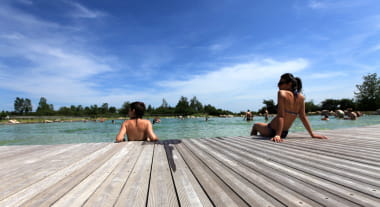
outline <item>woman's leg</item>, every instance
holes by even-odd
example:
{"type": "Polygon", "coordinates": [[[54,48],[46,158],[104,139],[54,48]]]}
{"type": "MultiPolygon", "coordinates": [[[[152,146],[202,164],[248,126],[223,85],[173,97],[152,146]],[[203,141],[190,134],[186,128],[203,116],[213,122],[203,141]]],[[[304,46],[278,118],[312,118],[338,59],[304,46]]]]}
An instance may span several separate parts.
{"type": "Polygon", "coordinates": [[[252,128],[251,132],[251,136],[253,135],[257,135],[257,132],[259,132],[261,136],[270,136],[270,132],[271,133],[267,125],[269,124],[266,123],[255,123],[252,128]]]}

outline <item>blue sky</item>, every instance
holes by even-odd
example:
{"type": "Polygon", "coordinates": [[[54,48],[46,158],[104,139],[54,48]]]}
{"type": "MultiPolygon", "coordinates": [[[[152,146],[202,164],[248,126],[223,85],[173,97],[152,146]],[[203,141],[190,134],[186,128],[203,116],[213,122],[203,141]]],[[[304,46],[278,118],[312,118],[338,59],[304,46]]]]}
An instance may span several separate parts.
{"type": "Polygon", "coordinates": [[[99,0],[76,1],[72,0],[1,0],[0,12],[0,110],[12,111],[15,97],[32,99],[33,111],[37,108],[40,97],[44,97],[57,109],[62,106],[79,105],[86,106],[105,103],[119,108],[126,101],[142,101],[155,107],[160,106],[164,97],[171,106],[175,106],[181,96],[191,98],[195,96],[203,103],[236,112],[249,109],[256,110],[262,107],[264,99],[276,99],[277,89],[276,85],[281,74],[289,71],[303,80],[305,99],[319,103],[328,98],[354,98],[355,84],[362,84],[362,77],[370,73],[380,73],[380,5],[378,0],[271,0],[262,1],[246,0],[159,0],[153,1],[139,0],[109,1],[99,0]]]}

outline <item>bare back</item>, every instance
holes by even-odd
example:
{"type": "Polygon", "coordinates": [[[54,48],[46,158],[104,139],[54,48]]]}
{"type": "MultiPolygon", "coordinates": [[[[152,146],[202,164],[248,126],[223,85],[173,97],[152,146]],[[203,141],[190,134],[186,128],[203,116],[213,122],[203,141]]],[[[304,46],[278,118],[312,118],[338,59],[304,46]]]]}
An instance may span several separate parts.
{"type": "Polygon", "coordinates": [[[276,117],[271,121],[271,125],[275,128],[277,128],[277,118],[279,117],[283,117],[284,119],[284,123],[283,130],[288,130],[291,126],[294,121],[297,117],[297,115],[304,115],[304,97],[302,94],[298,94],[296,98],[293,93],[290,91],[284,90],[280,90],[278,93],[278,112],[276,117]]]}
{"type": "Polygon", "coordinates": [[[149,139],[153,141],[158,139],[156,135],[154,134],[153,130],[152,125],[149,120],[139,119],[133,119],[129,120],[125,120],[120,129],[120,131],[116,138],[116,141],[123,141],[125,133],[127,135],[128,139],[128,141],[145,141],[149,139]]]}

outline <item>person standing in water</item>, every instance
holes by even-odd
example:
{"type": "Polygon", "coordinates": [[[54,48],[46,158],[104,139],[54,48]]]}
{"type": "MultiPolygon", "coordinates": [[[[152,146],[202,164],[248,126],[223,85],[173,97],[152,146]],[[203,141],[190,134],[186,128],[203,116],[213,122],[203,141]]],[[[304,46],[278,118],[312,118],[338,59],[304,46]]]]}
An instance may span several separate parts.
{"type": "Polygon", "coordinates": [[[289,73],[286,73],[282,75],[280,80],[278,84],[279,89],[278,94],[278,102],[277,115],[269,124],[265,123],[255,123],[252,128],[251,135],[255,135],[259,132],[261,136],[270,137],[272,141],[277,142],[282,142],[282,138],[286,138],[288,131],[295,119],[299,116],[304,126],[312,138],[316,138],[323,139],[327,139],[327,137],[313,133],[310,123],[306,115],[305,108],[304,97],[301,93],[302,87],[302,83],[300,78],[296,77],[289,73]]]}
{"type": "Polygon", "coordinates": [[[117,136],[116,137],[116,142],[120,142],[125,141],[124,135],[127,134],[128,141],[156,141],[159,139],[153,131],[153,127],[150,121],[148,120],[142,119],[143,116],[145,111],[145,104],[142,102],[135,102],[131,103],[130,108],[128,112],[128,117],[129,115],[130,119],[123,122],[121,126],[120,130],[117,136]]]}
{"type": "Polygon", "coordinates": [[[253,115],[251,111],[249,110],[247,110],[246,114],[245,112],[244,120],[249,121],[253,120],[253,115]]]}
{"type": "Polygon", "coordinates": [[[266,123],[269,119],[269,113],[267,109],[265,109],[264,116],[266,123]]]}

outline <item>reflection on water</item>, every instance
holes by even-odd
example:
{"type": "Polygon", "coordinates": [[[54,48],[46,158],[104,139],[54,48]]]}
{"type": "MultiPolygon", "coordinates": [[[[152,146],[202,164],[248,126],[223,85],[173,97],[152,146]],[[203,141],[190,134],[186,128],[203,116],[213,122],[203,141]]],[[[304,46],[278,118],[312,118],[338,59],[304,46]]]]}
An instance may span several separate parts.
{"type": "MultiPolygon", "coordinates": [[[[123,120],[117,120],[114,125],[110,120],[103,123],[93,122],[66,122],[62,123],[34,124],[0,125],[0,145],[19,145],[42,144],[84,143],[89,142],[113,142],[123,120]]],[[[248,122],[239,117],[233,118],[209,118],[207,122],[202,118],[184,119],[184,120],[169,118],[162,118],[161,123],[153,125],[155,133],[162,139],[204,138],[209,137],[244,136],[248,136],[253,122],[265,122],[264,117],[255,117],[254,121],[248,122]]],[[[318,130],[364,126],[376,124],[380,124],[380,115],[372,116],[364,116],[355,121],[338,119],[331,117],[329,121],[322,121],[320,116],[308,116],[314,130],[318,130]]],[[[306,131],[298,118],[291,128],[290,132],[306,131]]]]}

